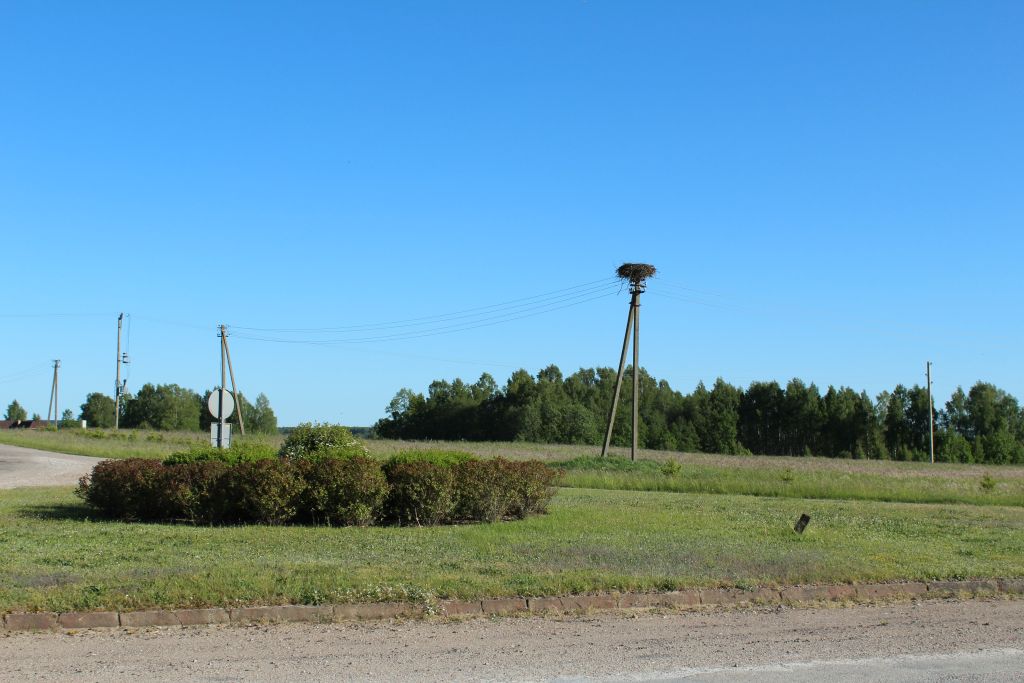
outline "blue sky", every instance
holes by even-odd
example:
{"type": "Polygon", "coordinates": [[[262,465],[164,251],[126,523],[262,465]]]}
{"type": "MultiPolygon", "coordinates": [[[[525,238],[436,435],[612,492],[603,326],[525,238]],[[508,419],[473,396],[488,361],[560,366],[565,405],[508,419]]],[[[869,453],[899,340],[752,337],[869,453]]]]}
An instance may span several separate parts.
{"type": "Polygon", "coordinates": [[[62,359],[62,405],[77,408],[88,392],[113,389],[117,312],[131,313],[129,390],[170,381],[201,390],[219,382],[216,324],[232,325],[232,353],[242,391],[267,393],[283,425],[308,419],[370,425],[403,385],[422,391],[433,378],[492,374],[501,382],[516,368],[612,366],[617,362],[629,296],[609,279],[622,261],[652,262],[660,270],[643,299],[641,364],[681,391],[721,376],[736,384],[793,377],[877,392],[900,383],[923,383],[925,360],[933,360],[937,398],[984,378],[1024,398],[1020,268],[1024,203],[1023,5],[1019,3],[887,2],[587,2],[132,3],[8,2],[0,5],[0,260],[8,297],[0,316],[0,404],[16,398],[30,410],[46,414],[50,359],[62,359]],[[508,306],[373,331],[370,326],[492,306],[550,292],[585,297],[521,300],[559,310],[508,306]],[[381,333],[433,330],[429,336],[380,340],[381,333]],[[537,314],[501,322],[486,312],[537,314]]]}

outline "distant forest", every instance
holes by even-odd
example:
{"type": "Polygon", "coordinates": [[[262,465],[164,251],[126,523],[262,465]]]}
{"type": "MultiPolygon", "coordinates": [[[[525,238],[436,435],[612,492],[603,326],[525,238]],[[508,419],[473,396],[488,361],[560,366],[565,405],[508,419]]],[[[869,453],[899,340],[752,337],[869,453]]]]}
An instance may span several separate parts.
{"type": "MultiPolygon", "coordinates": [[[[906,460],[928,460],[929,432],[927,389],[898,385],[872,399],[866,392],[832,385],[823,393],[814,385],[793,378],[784,388],[776,382],[753,382],[746,390],[718,379],[709,390],[702,382],[688,395],[672,389],[666,380],[657,380],[640,368],[640,446],[644,448],[709,453],[785,455],[906,460]]],[[[502,388],[486,372],[475,382],[435,380],[426,395],[402,388],[387,407],[388,416],[375,423],[374,433],[381,438],[507,441],[601,445],[614,387],[614,368],[581,369],[566,378],[554,364],[533,376],[524,370],[515,371],[502,388]]],[[[959,387],[944,405],[935,398],[935,459],[949,462],[1024,463],[1024,416],[1016,398],[991,384],[978,381],[967,393],[959,387]]],[[[632,370],[627,369],[613,435],[613,445],[626,446],[631,440],[632,370]]]]}

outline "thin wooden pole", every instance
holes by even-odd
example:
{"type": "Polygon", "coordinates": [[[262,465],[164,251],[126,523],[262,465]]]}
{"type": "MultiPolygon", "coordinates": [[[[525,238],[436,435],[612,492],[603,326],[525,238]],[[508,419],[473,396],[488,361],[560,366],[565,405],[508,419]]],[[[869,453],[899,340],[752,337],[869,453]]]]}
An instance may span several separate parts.
{"type": "Polygon", "coordinates": [[[631,460],[635,462],[638,448],[639,422],[639,307],[639,290],[634,294],[633,317],[633,393],[632,416],[632,431],[631,460]]]}
{"type": "Polygon", "coordinates": [[[619,395],[624,373],[627,354],[631,333],[633,328],[634,312],[638,295],[633,293],[628,316],[616,382],[611,406],[609,416],[607,429],[601,455],[604,458],[607,454],[611,440],[619,395]]]}
{"type": "Polygon", "coordinates": [[[122,363],[121,346],[121,338],[122,326],[124,314],[121,313],[118,318],[117,349],[116,375],[115,386],[115,412],[114,429],[119,430],[119,422],[120,402],[122,389],[121,380],[121,367],[122,363]]]}
{"type": "Polygon", "coordinates": [[[223,338],[223,345],[227,361],[229,375],[231,380],[234,397],[238,412],[238,419],[240,430],[240,435],[245,436],[242,405],[235,380],[226,333],[223,338]]]}
{"type": "Polygon", "coordinates": [[[226,424],[224,403],[223,399],[226,388],[225,361],[225,325],[220,325],[221,351],[221,384],[218,396],[219,431],[217,442],[217,447],[222,449],[226,447],[224,443],[225,423],[226,424]]]}

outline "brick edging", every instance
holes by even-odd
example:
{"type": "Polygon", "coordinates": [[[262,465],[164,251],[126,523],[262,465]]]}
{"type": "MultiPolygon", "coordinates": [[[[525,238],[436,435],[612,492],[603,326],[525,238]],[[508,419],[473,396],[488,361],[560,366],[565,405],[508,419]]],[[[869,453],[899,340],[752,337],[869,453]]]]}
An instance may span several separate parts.
{"type": "Polygon", "coordinates": [[[697,589],[659,593],[628,593],[472,600],[443,600],[433,605],[394,602],[327,605],[295,605],[256,607],[155,610],[120,612],[38,612],[5,614],[0,622],[0,631],[64,630],[120,627],[189,626],[220,624],[295,623],[299,622],[330,623],[352,620],[376,620],[403,617],[420,617],[435,614],[445,616],[473,616],[518,614],[572,613],[599,610],[649,608],[689,608],[701,606],[790,605],[828,601],[870,602],[885,599],[1024,594],[1024,579],[990,579],[982,580],[804,586],[794,586],[777,589],[697,589]]]}

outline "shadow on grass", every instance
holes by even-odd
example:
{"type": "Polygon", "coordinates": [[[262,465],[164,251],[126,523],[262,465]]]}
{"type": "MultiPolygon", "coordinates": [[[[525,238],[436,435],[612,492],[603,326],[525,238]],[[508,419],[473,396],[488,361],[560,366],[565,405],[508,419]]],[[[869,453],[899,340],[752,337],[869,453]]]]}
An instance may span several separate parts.
{"type": "Polygon", "coordinates": [[[29,519],[82,521],[90,519],[102,519],[92,510],[84,504],[45,504],[41,505],[27,505],[18,509],[17,516],[29,519]]]}

